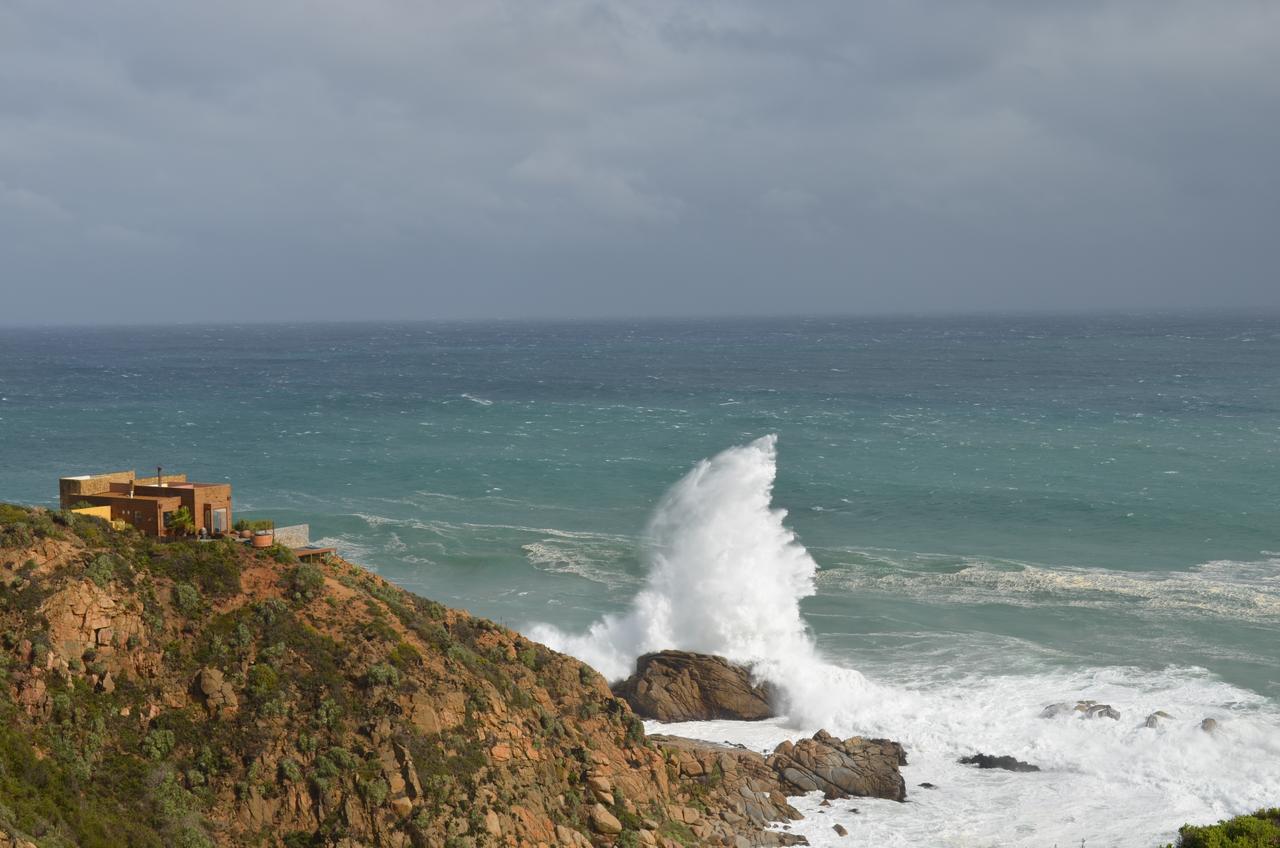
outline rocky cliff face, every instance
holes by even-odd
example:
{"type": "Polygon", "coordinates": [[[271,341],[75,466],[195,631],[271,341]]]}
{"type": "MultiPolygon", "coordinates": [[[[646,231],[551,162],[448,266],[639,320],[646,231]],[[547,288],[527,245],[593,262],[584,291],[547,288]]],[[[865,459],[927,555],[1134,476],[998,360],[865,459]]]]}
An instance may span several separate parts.
{"type": "MultiPolygon", "coordinates": [[[[796,816],[784,797],[799,786],[757,755],[647,739],[641,722],[593,669],[496,625],[410,594],[342,559],[299,565],[286,550],[256,551],[227,542],[161,544],[89,519],[0,505],[0,846],[378,846],[449,847],[780,845],[802,841],[767,826],[796,816]]],[[[832,746],[824,744],[798,766],[817,776],[832,746]]]]}

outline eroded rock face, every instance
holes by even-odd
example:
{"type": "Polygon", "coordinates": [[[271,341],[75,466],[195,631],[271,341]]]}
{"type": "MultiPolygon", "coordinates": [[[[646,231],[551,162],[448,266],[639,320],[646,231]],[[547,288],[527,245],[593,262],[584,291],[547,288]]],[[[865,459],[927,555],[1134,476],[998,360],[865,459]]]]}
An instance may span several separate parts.
{"type": "Polygon", "coordinates": [[[762,720],[776,715],[770,704],[771,694],[768,686],[753,684],[749,671],[718,656],[671,650],[641,656],[637,661],[635,674],[613,687],[614,694],[626,701],[637,715],[665,722],[716,720],[762,720]]]}
{"type": "Polygon", "coordinates": [[[193,690],[203,701],[210,714],[216,716],[233,714],[239,708],[239,701],[233,686],[225,680],[222,672],[215,668],[205,667],[198,673],[193,683],[193,690]]]}
{"type": "Polygon", "coordinates": [[[907,762],[901,746],[888,740],[857,737],[841,740],[821,730],[810,738],[783,742],[767,757],[749,750],[669,736],[651,737],[658,745],[675,755],[682,775],[694,778],[715,774],[730,794],[736,793],[748,802],[740,812],[753,820],[774,821],[799,817],[784,798],[821,790],[826,798],[873,797],[902,801],[906,799],[906,788],[899,769],[907,762]]]}
{"type": "Polygon", "coordinates": [[[865,796],[901,801],[906,799],[906,787],[898,767],[906,764],[905,754],[900,744],[887,740],[855,737],[842,741],[824,731],[820,731],[811,738],[781,743],[767,761],[784,785],[797,790],[787,794],[800,794],[820,789],[828,799],[865,796]]]}

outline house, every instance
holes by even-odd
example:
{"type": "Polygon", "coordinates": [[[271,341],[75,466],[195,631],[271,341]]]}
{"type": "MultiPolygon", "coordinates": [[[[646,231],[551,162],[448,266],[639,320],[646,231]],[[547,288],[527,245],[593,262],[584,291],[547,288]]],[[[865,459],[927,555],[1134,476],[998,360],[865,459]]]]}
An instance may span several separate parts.
{"type": "Polygon", "coordinates": [[[159,468],[155,477],[139,478],[134,471],[125,471],[60,478],[59,484],[60,505],[64,509],[75,509],[97,515],[114,522],[124,521],[147,535],[160,537],[172,535],[170,528],[173,514],[181,507],[186,507],[191,517],[195,532],[215,535],[230,532],[232,525],[231,485],[226,483],[208,483],[190,482],[181,474],[161,474],[159,468]]]}

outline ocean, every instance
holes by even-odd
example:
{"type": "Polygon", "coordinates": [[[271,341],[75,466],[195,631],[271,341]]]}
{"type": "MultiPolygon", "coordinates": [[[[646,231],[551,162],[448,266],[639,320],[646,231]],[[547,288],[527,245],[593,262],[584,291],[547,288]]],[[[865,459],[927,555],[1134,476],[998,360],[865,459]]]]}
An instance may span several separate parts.
{"type": "Polygon", "coordinates": [[[1280,315],[1071,316],[454,324],[370,324],[0,329],[0,500],[54,505],[58,476],[160,465],[199,480],[233,482],[236,515],[310,523],[313,537],[414,591],[500,621],[620,674],[639,651],[662,647],[714,650],[756,664],[786,692],[787,717],[760,724],[702,723],[676,731],[761,748],[815,729],[893,737],[908,746],[908,804],[861,800],[821,809],[809,798],[802,829],[816,846],[842,844],[830,826],[838,821],[865,844],[952,846],[1025,845],[1154,846],[1183,824],[1280,804],[1280,315]],[[1121,720],[1039,719],[1044,705],[1086,698],[1113,704],[1121,720]],[[1036,775],[972,771],[954,759],[977,751],[1018,756],[1044,768],[1036,775]],[[1139,725],[1158,708],[1175,716],[1154,730],[1139,725]]]}

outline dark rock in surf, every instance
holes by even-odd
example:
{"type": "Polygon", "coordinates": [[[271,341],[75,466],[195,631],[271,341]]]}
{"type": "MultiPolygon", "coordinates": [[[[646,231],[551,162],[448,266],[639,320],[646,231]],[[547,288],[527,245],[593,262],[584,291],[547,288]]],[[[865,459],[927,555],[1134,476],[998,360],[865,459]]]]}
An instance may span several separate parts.
{"type": "Polygon", "coordinates": [[[1142,726],[1145,728],[1157,728],[1163,719],[1171,719],[1175,717],[1162,710],[1157,710],[1148,716],[1145,720],[1142,726]]]}
{"type": "Polygon", "coordinates": [[[1216,731],[1218,727],[1218,722],[1212,718],[1205,718],[1200,725],[1201,730],[1208,733],[1211,733],[1216,731]]]}
{"type": "Polygon", "coordinates": [[[1109,704],[1101,704],[1092,700],[1080,700],[1073,705],[1068,702],[1057,703],[1046,706],[1039,714],[1039,718],[1050,719],[1079,713],[1084,718],[1095,718],[1102,717],[1119,720],[1121,713],[1109,704]]]}
{"type": "Polygon", "coordinates": [[[1061,716],[1074,714],[1076,709],[1075,705],[1065,702],[1048,705],[1040,712],[1039,717],[1047,719],[1061,716]]]}
{"type": "Polygon", "coordinates": [[[773,717],[775,713],[771,706],[772,691],[767,685],[753,683],[749,671],[718,656],[669,650],[641,656],[637,661],[635,674],[613,687],[614,694],[626,701],[637,715],[664,722],[719,720],[755,721],[773,717]]]}
{"type": "Polygon", "coordinates": [[[997,756],[980,753],[975,755],[961,758],[958,762],[965,765],[973,765],[980,769],[999,769],[1014,772],[1037,772],[1041,770],[1039,766],[1021,761],[1011,756],[997,756]]]}
{"type": "Polygon", "coordinates": [[[1083,702],[1075,708],[1082,713],[1085,719],[1106,718],[1119,721],[1120,717],[1120,712],[1108,704],[1101,704],[1090,702],[1083,702]]]}

